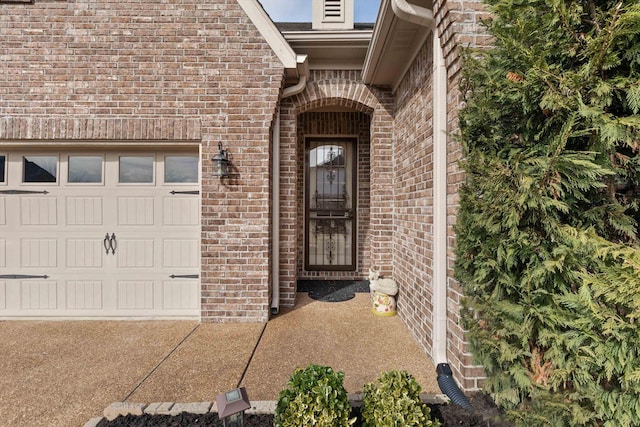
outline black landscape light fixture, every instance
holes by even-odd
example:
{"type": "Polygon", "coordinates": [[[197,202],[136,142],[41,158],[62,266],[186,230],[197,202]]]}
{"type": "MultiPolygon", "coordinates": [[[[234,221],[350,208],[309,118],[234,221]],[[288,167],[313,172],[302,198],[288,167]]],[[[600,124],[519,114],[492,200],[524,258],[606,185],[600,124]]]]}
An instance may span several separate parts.
{"type": "Polygon", "coordinates": [[[222,144],[223,143],[219,142],[218,147],[219,151],[212,159],[214,169],[213,171],[213,175],[221,178],[229,176],[229,167],[228,152],[222,148],[222,144]]]}
{"type": "Polygon", "coordinates": [[[250,408],[251,406],[245,387],[240,387],[216,396],[216,400],[219,418],[223,421],[224,427],[244,427],[244,411],[250,408]]]}

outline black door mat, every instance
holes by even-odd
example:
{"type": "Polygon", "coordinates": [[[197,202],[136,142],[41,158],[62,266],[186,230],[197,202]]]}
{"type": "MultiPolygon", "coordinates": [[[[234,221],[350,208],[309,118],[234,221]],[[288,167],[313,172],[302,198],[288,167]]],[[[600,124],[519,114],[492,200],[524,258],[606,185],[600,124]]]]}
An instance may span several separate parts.
{"type": "Polygon", "coordinates": [[[350,300],[355,297],[355,293],[369,293],[369,281],[337,280],[297,280],[298,292],[308,292],[310,298],[324,302],[338,302],[350,300]]]}

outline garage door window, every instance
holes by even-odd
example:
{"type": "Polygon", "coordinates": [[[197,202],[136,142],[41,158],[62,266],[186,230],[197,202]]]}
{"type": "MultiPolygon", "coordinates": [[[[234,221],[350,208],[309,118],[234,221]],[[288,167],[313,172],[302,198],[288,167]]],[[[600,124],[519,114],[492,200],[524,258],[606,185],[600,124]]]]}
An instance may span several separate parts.
{"type": "Polygon", "coordinates": [[[119,183],[153,183],[153,174],[154,158],[150,156],[121,156],[119,159],[119,183]]]}
{"type": "Polygon", "coordinates": [[[5,169],[6,160],[6,156],[4,155],[0,155],[0,183],[5,183],[6,181],[5,169]]]}
{"type": "Polygon", "coordinates": [[[103,158],[100,156],[68,156],[68,183],[102,183],[103,171],[103,158]]]}
{"type": "Polygon", "coordinates": [[[53,183],[57,182],[57,168],[58,160],[57,156],[25,156],[23,159],[23,182],[28,183],[53,183]]]}
{"type": "Polygon", "coordinates": [[[165,176],[164,178],[166,183],[198,183],[198,157],[194,156],[167,156],[165,159],[165,176]]]}

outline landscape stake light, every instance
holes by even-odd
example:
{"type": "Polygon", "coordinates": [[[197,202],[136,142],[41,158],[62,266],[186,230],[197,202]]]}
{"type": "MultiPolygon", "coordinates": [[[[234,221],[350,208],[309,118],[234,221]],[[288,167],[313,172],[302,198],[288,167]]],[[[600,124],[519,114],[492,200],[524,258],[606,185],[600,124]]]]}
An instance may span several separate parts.
{"type": "Polygon", "coordinates": [[[229,165],[228,152],[222,148],[222,144],[220,141],[218,145],[220,151],[212,158],[213,166],[213,175],[221,178],[229,176],[229,165]]]}
{"type": "Polygon", "coordinates": [[[224,427],[244,427],[244,411],[250,408],[251,406],[245,387],[241,387],[216,396],[216,400],[219,418],[223,421],[224,427]]]}

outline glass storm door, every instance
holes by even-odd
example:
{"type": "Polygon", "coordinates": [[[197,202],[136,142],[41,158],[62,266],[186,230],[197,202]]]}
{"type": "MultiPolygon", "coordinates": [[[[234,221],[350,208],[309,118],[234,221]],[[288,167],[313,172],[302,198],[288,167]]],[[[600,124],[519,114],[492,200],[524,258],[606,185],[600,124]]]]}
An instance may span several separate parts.
{"type": "Polygon", "coordinates": [[[355,270],[356,244],[355,224],[356,200],[354,195],[356,191],[355,156],[355,139],[308,139],[306,153],[305,182],[306,186],[305,197],[305,270],[355,270]]]}

